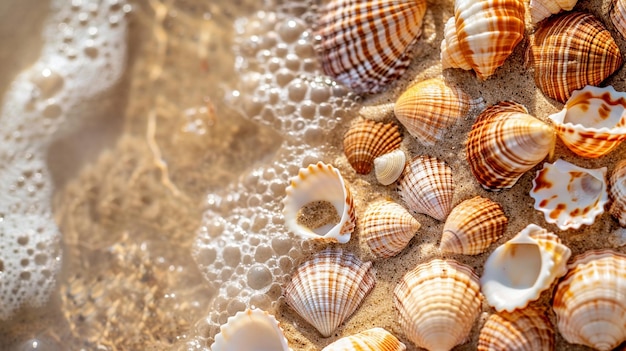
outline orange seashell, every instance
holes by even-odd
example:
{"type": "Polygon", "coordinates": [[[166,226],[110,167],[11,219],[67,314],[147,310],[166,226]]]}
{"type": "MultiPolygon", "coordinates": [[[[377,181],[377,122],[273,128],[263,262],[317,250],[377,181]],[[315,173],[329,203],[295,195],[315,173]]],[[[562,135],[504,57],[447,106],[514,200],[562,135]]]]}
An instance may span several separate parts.
{"type": "Polygon", "coordinates": [[[419,229],[421,225],[404,207],[390,200],[385,199],[373,203],[367,207],[360,226],[361,230],[361,234],[372,251],[377,257],[384,258],[394,256],[403,250],[419,229]]]}
{"type": "Polygon", "coordinates": [[[323,348],[322,351],[402,351],[406,350],[406,346],[393,335],[382,328],[373,328],[350,336],[342,338],[323,348]]]}
{"type": "Polygon", "coordinates": [[[477,351],[534,351],[538,350],[547,351],[551,351],[555,349],[554,340],[554,332],[551,324],[544,312],[535,308],[529,307],[511,312],[499,312],[490,316],[480,331],[477,351]]]}
{"type": "Polygon", "coordinates": [[[548,18],[552,15],[557,14],[563,11],[571,11],[575,6],[578,0],[530,0],[530,4],[529,6],[531,17],[531,22],[534,24],[538,23],[544,19],[548,18]]]}
{"type": "Polygon", "coordinates": [[[612,201],[609,211],[619,222],[621,226],[626,228],[626,160],[621,160],[615,167],[609,180],[610,188],[609,194],[612,201]]]}
{"type": "Polygon", "coordinates": [[[366,119],[360,119],[351,126],[344,136],[343,143],[344,151],[349,162],[358,174],[368,174],[371,170],[374,164],[374,159],[379,156],[390,152],[399,148],[402,141],[398,126],[392,123],[387,123],[377,122],[366,119]]]}

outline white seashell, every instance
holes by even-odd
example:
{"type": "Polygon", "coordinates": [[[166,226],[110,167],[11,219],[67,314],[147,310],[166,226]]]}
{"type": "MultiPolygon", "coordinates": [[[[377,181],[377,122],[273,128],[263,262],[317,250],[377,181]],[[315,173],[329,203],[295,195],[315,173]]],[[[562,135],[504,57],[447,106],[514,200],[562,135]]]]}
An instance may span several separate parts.
{"type": "Polygon", "coordinates": [[[374,254],[378,257],[387,258],[395,255],[402,251],[410,241],[422,225],[402,206],[390,200],[385,199],[373,203],[367,208],[360,225],[361,231],[360,235],[366,242],[374,254]]]}
{"type": "Polygon", "coordinates": [[[606,167],[595,169],[587,169],[576,166],[560,159],[553,163],[545,163],[543,169],[539,170],[533,182],[533,188],[530,192],[530,196],[535,200],[534,208],[544,213],[546,222],[555,224],[562,230],[580,228],[583,224],[592,225],[596,217],[604,212],[604,206],[608,201],[608,197],[606,179],[606,167]]]}
{"type": "Polygon", "coordinates": [[[384,329],[382,328],[373,328],[350,336],[342,338],[323,348],[322,351],[402,351],[406,350],[406,346],[393,335],[384,329]]]}
{"type": "Polygon", "coordinates": [[[611,8],[609,12],[611,21],[615,27],[624,38],[626,38],[626,1],[622,0],[612,0],[611,8]]]}
{"type": "Polygon", "coordinates": [[[511,313],[503,311],[496,314],[492,314],[482,328],[480,332],[478,344],[478,351],[550,351],[554,350],[554,332],[551,324],[546,315],[545,311],[541,311],[535,308],[530,307],[511,312],[511,313]]]}
{"type": "Polygon", "coordinates": [[[537,299],[543,291],[549,288],[553,281],[567,272],[566,263],[572,252],[567,246],[563,245],[557,236],[534,224],[529,224],[527,227],[510,240],[495,249],[484,264],[484,271],[480,281],[482,291],[489,304],[499,312],[505,310],[510,312],[516,309],[525,307],[528,303],[537,299]]]}
{"type": "Polygon", "coordinates": [[[534,24],[538,23],[544,19],[549,17],[552,15],[557,14],[563,11],[571,11],[575,6],[578,0],[530,0],[530,6],[531,22],[534,24]]]}
{"type": "Polygon", "coordinates": [[[283,213],[286,227],[292,232],[305,239],[315,239],[345,243],[349,241],[356,224],[356,217],[352,197],[349,189],[338,170],[330,165],[318,162],[300,170],[298,175],[293,177],[289,181],[289,185],[286,189],[286,195],[283,201],[283,213]],[[326,201],[332,204],[340,217],[340,221],[335,224],[326,224],[317,228],[310,228],[298,222],[298,212],[306,205],[317,201],[326,201]]]}
{"type": "Polygon", "coordinates": [[[246,309],[248,310],[238,312],[233,316],[229,317],[227,322],[220,327],[220,332],[215,336],[215,340],[210,349],[213,351],[256,351],[261,350],[288,351],[289,349],[287,340],[282,331],[277,320],[267,312],[259,309],[246,309]]]}
{"type": "Polygon", "coordinates": [[[406,155],[402,150],[398,149],[380,156],[374,159],[374,165],[375,175],[378,181],[383,185],[389,185],[396,181],[402,173],[406,165],[406,155]]]}
{"type": "Polygon", "coordinates": [[[612,202],[609,211],[619,222],[621,226],[626,228],[626,160],[621,160],[615,167],[611,175],[609,182],[610,186],[610,190],[609,194],[612,202]]]}

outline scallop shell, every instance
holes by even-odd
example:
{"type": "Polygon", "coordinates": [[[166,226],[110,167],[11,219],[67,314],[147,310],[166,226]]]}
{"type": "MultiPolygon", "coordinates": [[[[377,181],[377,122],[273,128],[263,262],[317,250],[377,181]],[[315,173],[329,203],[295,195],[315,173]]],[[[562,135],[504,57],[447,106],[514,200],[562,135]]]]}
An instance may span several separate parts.
{"type": "Polygon", "coordinates": [[[598,350],[611,350],[626,340],[626,255],[608,249],[588,251],[574,259],[567,274],[558,285],[553,298],[553,308],[557,317],[557,326],[560,333],[568,343],[582,344],[598,350]]]}
{"type": "Polygon", "coordinates": [[[304,319],[312,325],[325,337],[330,336],[340,324],[354,312],[375,284],[375,271],[372,267],[371,262],[363,262],[351,253],[340,250],[327,249],[317,253],[310,259],[299,266],[284,291],[286,303],[291,307],[304,319]]]}
{"type": "Polygon", "coordinates": [[[583,224],[592,225],[596,217],[604,212],[604,206],[608,201],[608,197],[606,179],[606,167],[595,169],[587,169],[576,166],[568,162],[559,159],[553,163],[545,163],[543,168],[537,172],[530,195],[534,200],[534,208],[544,213],[546,222],[555,224],[562,230],[580,228],[583,224]]]}
{"type": "Polygon", "coordinates": [[[609,12],[611,21],[615,27],[619,32],[622,36],[626,38],[626,2],[623,0],[612,0],[611,8],[609,12]]]}
{"type": "Polygon", "coordinates": [[[399,312],[399,322],[408,339],[418,346],[430,350],[448,350],[466,341],[473,324],[480,312],[482,300],[477,277],[471,268],[453,260],[446,260],[434,259],[429,262],[420,264],[414,269],[406,273],[394,290],[394,303],[399,312]]]}
{"type": "Polygon", "coordinates": [[[371,170],[374,164],[374,159],[379,156],[390,152],[399,148],[402,141],[398,126],[393,123],[387,123],[377,122],[366,119],[360,119],[351,126],[344,136],[343,142],[344,152],[349,162],[358,174],[368,174],[371,170]]]}
{"type": "Polygon", "coordinates": [[[551,351],[555,349],[554,340],[554,332],[549,320],[545,315],[545,311],[541,311],[535,308],[526,308],[512,312],[501,312],[490,316],[480,331],[478,345],[478,351],[551,351]]]}
{"type": "Polygon", "coordinates": [[[452,171],[446,163],[434,157],[426,156],[417,156],[406,167],[399,181],[399,188],[400,195],[410,211],[428,215],[440,221],[444,221],[448,215],[452,207],[452,201],[455,185],[452,176],[452,171]]]}
{"type": "Polygon", "coordinates": [[[475,177],[484,189],[499,190],[512,187],[524,173],[532,168],[544,159],[553,150],[556,138],[553,127],[529,115],[525,107],[513,102],[500,102],[499,104],[489,107],[478,116],[470,131],[466,145],[466,151],[468,162],[475,177]]]}
{"type": "Polygon", "coordinates": [[[534,224],[530,224],[512,239],[495,249],[484,264],[484,271],[480,281],[482,291],[489,304],[500,312],[504,310],[511,312],[516,309],[523,308],[530,302],[538,299],[543,291],[549,288],[552,283],[567,272],[566,264],[571,254],[570,249],[561,243],[560,239],[554,234],[534,224]]]}
{"type": "Polygon", "coordinates": [[[404,249],[419,229],[421,225],[404,207],[390,200],[384,199],[370,204],[366,210],[361,222],[361,236],[366,242],[374,254],[380,258],[385,258],[393,256],[397,254],[404,249]]]}
{"type": "Polygon", "coordinates": [[[525,24],[525,9],[523,0],[502,0],[498,1],[486,0],[455,0],[455,16],[449,19],[444,28],[444,39],[441,44],[441,54],[442,68],[461,68],[466,70],[473,69],[479,79],[483,80],[494,74],[497,68],[501,66],[524,36],[525,24]]]}
{"type": "Polygon", "coordinates": [[[402,351],[406,350],[406,346],[393,335],[384,329],[382,328],[373,328],[350,336],[342,338],[323,348],[322,351],[402,351]]]}
{"type": "Polygon", "coordinates": [[[288,351],[289,349],[287,340],[282,331],[277,320],[267,312],[257,309],[246,309],[248,310],[238,312],[233,316],[229,317],[227,322],[220,327],[220,332],[215,336],[215,340],[210,349],[213,351],[253,351],[263,349],[281,351],[288,351]]]}
{"type": "Polygon", "coordinates": [[[404,151],[397,149],[382,155],[374,159],[374,165],[375,175],[378,181],[383,185],[389,185],[396,181],[402,173],[406,165],[406,157],[404,151]]]}
{"type": "Polygon", "coordinates": [[[357,93],[379,93],[386,89],[387,85],[402,75],[410,63],[413,46],[421,33],[422,22],[426,9],[426,0],[333,0],[323,9],[316,34],[320,39],[315,48],[321,60],[323,71],[357,93]]]}
{"type": "Polygon", "coordinates": [[[609,180],[610,188],[609,194],[612,201],[609,211],[619,222],[621,226],[626,228],[626,160],[621,160],[615,167],[609,180]]]}
{"type": "Polygon", "coordinates": [[[463,201],[452,210],[447,219],[444,226],[440,247],[441,252],[475,255],[483,252],[494,242],[502,236],[506,228],[508,220],[499,204],[487,198],[477,196],[473,198],[463,201]]]}
{"type": "Polygon", "coordinates": [[[562,141],[570,150],[583,157],[595,158],[607,154],[619,145],[626,137],[626,93],[617,91],[612,87],[602,88],[587,86],[581,90],[574,91],[561,111],[548,117],[554,122],[558,134],[562,141]]]}
{"type": "Polygon", "coordinates": [[[348,242],[355,227],[356,219],[352,195],[338,170],[330,165],[318,162],[300,170],[298,175],[293,177],[289,180],[289,185],[286,189],[286,195],[283,201],[283,213],[286,227],[292,232],[305,239],[312,239],[343,243],[348,242]],[[327,224],[317,228],[310,228],[298,222],[298,213],[305,205],[318,201],[329,201],[340,216],[340,221],[335,224],[327,224]]]}
{"type": "Polygon", "coordinates": [[[588,85],[597,86],[622,65],[623,61],[619,48],[602,23],[591,14],[572,12],[550,18],[540,24],[531,41],[529,56],[534,66],[534,78],[536,84],[544,94],[563,103],[570,97],[572,92],[588,85]]]}
{"type": "Polygon", "coordinates": [[[534,24],[538,23],[544,19],[549,17],[552,15],[557,14],[563,11],[571,11],[575,6],[578,0],[530,0],[530,6],[531,22],[534,24]]]}

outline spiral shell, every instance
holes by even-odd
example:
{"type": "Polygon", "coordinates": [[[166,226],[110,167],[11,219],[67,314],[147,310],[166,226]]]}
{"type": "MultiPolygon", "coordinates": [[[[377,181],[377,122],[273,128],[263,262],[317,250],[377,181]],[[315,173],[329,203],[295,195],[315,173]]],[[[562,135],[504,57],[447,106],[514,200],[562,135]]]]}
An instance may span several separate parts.
{"type": "Polygon", "coordinates": [[[288,351],[289,349],[287,340],[282,331],[277,320],[267,312],[257,309],[246,309],[248,310],[238,312],[233,316],[229,317],[226,323],[220,327],[220,332],[215,336],[215,340],[210,349],[213,351],[250,351],[259,350],[259,347],[279,351],[288,351]]]}
{"type": "Polygon", "coordinates": [[[361,236],[366,242],[372,251],[377,257],[384,258],[394,256],[403,250],[419,229],[421,225],[404,207],[390,200],[384,199],[370,204],[366,210],[361,222],[361,236]]]}
{"type": "Polygon", "coordinates": [[[478,351],[534,351],[538,350],[547,351],[551,351],[555,349],[554,340],[554,332],[551,325],[544,312],[534,308],[527,308],[510,312],[501,312],[491,315],[480,331],[478,345],[478,351]]]}
{"type": "Polygon", "coordinates": [[[609,211],[619,222],[621,226],[626,228],[626,160],[621,160],[615,167],[609,180],[610,188],[609,194],[612,202],[609,211]]]}
{"type": "Polygon", "coordinates": [[[374,165],[375,175],[380,184],[389,185],[396,181],[402,173],[406,165],[406,155],[402,150],[398,149],[382,155],[374,159],[374,165]]]}
{"type": "Polygon", "coordinates": [[[623,0],[612,0],[611,8],[609,12],[611,21],[615,27],[619,32],[622,36],[626,38],[626,2],[623,0]]]}
{"type": "Polygon", "coordinates": [[[402,138],[398,130],[398,126],[393,123],[387,123],[377,122],[366,119],[360,119],[351,126],[344,136],[343,142],[344,152],[349,162],[358,174],[368,174],[371,170],[374,164],[374,159],[379,156],[390,152],[399,148],[402,141],[402,138]]]}
{"type": "Polygon", "coordinates": [[[563,11],[571,11],[575,6],[578,0],[530,0],[530,5],[531,22],[534,24],[538,23],[544,19],[549,17],[552,15],[557,14],[563,11]]]}
{"type": "Polygon", "coordinates": [[[342,338],[323,348],[322,351],[402,351],[406,350],[406,346],[393,335],[384,329],[382,328],[373,328],[350,336],[342,338]]]}

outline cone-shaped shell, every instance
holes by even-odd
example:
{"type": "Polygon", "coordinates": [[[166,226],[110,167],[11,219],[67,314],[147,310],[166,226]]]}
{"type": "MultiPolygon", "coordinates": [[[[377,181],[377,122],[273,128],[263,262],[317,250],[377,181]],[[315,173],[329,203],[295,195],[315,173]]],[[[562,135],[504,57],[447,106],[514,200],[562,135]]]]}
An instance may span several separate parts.
{"type": "Polygon", "coordinates": [[[554,332],[550,323],[544,311],[540,311],[534,308],[526,308],[509,313],[504,311],[490,316],[480,331],[478,345],[478,351],[551,351],[555,349],[554,344],[554,332]]]}
{"type": "Polygon", "coordinates": [[[610,187],[610,191],[611,205],[609,211],[619,222],[621,226],[626,228],[626,160],[621,160],[615,167],[612,173],[609,181],[610,187]]]}
{"type": "Polygon", "coordinates": [[[611,21],[615,27],[624,38],[626,38],[626,1],[622,0],[612,0],[611,8],[609,12],[611,21]]]}
{"type": "Polygon", "coordinates": [[[293,177],[289,181],[289,185],[286,189],[286,195],[283,201],[283,212],[285,224],[290,231],[305,239],[310,239],[344,243],[348,242],[356,224],[356,216],[352,197],[349,189],[339,171],[331,165],[318,162],[300,170],[298,175],[293,177]],[[335,224],[326,224],[317,228],[310,228],[299,222],[298,213],[305,205],[317,201],[326,201],[332,204],[340,218],[339,222],[335,224]]]}
{"type": "Polygon", "coordinates": [[[384,258],[394,256],[403,250],[422,225],[402,206],[388,199],[383,199],[370,204],[366,210],[360,224],[361,232],[360,236],[364,239],[374,254],[380,258],[384,258]]]}
{"type": "Polygon", "coordinates": [[[571,11],[577,3],[577,0],[530,0],[530,7],[531,22],[535,24],[552,15],[557,14],[563,11],[571,11]]]}
{"type": "Polygon", "coordinates": [[[215,340],[211,347],[211,351],[253,351],[264,350],[289,351],[288,343],[278,322],[273,316],[266,312],[259,309],[246,309],[248,310],[238,312],[233,316],[229,317],[227,322],[220,327],[220,332],[215,336],[215,340]]]}
{"type": "Polygon", "coordinates": [[[382,328],[373,328],[350,336],[342,338],[323,348],[322,351],[402,351],[406,350],[406,346],[393,335],[382,328]]]}
{"type": "Polygon", "coordinates": [[[452,68],[473,69],[479,79],[483,80],[492,75],[501,66],[524,36],[525,24],[525,9],[523,0],[456,0],[455,5],[455,16],[449,19],[445,26],[444,33],[445,37],[441,44],[441,54],[442,68],[452,68]]]}
{"type": "Polygon", "coordinates": [[[556,137],[553,127],[529,115],[525,107],[513,102],[502,102],[490,107],[481,113],[473,125],[466,144],[466,151],[468,162],[475,177],[484,189],[499,190],[512,187],[522,175],[540,162],[553,150],[556,137]]]}
{"type": "Polygon", "coordinates": [[[626,255],[606,249],[589,251],[576,257],[571,264],[567,274],[559,283],[556,289],[553,300],[553,308],[557,317],[557,326],[560,333],[568,343],[582,344],[601,351],[613,349],[626,340],[626,255]]]}
{"type": "Polygon", "coordinates": [[[374,159],[379,156],[390,152],[399,148],[402,141],[402,138],[398,130],[398,126],[393,123],[386,123],[378,122],[367,119],[360,119],[351,126],[344,136],[343,142],[344,152],[349,162],[358,174],[368,174],[371,170],[374,164],[374,159]]]}
{"type": "Polygon", "coordinates": [[[499,204],[489,199],[478,196],[473,198],[463,201],[452,210],[447,219],[444,226],[440,247],[441,252],[475,255],[483,252],[494,242],[502,236],[506,228],[508,220],[499,204]]]}
{"type": "Polygon", "coordinates": [[[402,75],[410,63],[412,47],[421,33],[422,22],[426,9],[426,0],[332,0],[322,11],[322,15],[318,23],[316,34],[322,39],[314,46],[322,63],[323,72],[359,93],[378,93],[384,90],[389,84],[402,75]]]}
{"type": "Polygon", "coordinates": [[[354,312],[375,284],[375,272],[370,262],[363,262],[351,253],[340,250],[326,249],[318,253],[298,267],[291,280],[284,289],[285,302],[291,307],[304,319],[312,325],[325,337],[330,336],[340,324],[354,312]]]}
{"type": "Polygon", "coordinates": [[[573,91],[581,89],[587,85],[597,86],[620,67],[623,62],[620,50],[609,32],[600,21],[590,14],[575,12],[554,16],[540,24],[531,42],[529,55],[534,67],[534,78],[536,84],[544,94],[561,102],[565,103],[573,91]]]}
{"type": "Polygon", "coordinates": [[[410,211],[418,213],[426,214],[440,221],[444,221],[448,215],[452,207],[452,200],[455,186],[452,176],[452,170],[445,162],[429,156],[417,156],[407,165],[399,181],[399,191],[401,197],[410,211]]]}
{"type": "Polygon", "coordinates": [[[406,165],[406,156],[403,150],[397,149],[395,150],[377,157],[374,161],[375,176],[380,183],[384,185],[389,185],[396,181],[402,173],[406,165]]]}
{"type": "Polygon", "coordinates": [[[421,264],[414,269],[406,273],[394,290],[394,303],[400,315],[399,322],[408,339],[418,346],[431,351],[448,350],[466,341],[473,324],[480,312],[482,299],[477,277],[471,268],[452,260],[433,259],[429,262],[421,264]]]}
{"type": "Polygon", "coordinates": [[[549,288],[553,281],[567,272],[566,263],[572,253],[567,246],[563,245],[557,236],[534,224],[530,224],[513,238],[495,249],[484,264],[484,271],[480,281],[482,291],[489,304],[499,311],[505,311],[512,312],[513,310],[526,307],[528,303],[537,299],[543,291],[549,288]]]}

